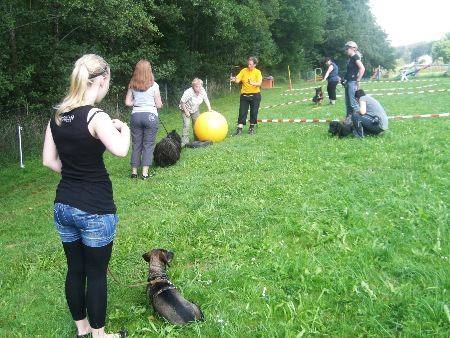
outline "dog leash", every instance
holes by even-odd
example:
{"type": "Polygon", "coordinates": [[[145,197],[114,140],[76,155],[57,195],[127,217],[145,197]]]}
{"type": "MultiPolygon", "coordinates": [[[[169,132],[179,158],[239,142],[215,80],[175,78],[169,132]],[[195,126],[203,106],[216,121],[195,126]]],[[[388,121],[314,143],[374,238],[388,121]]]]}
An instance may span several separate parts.
{"type": "Polygon", "coordinates": [[[145,286],[150,284],[153,285],[159,283],[169,283],[171,282],[166,279],[157,279],[146,282],[128,285],[121,283],[112,272],[109,266],[108,267],[108,271],[111,276],[114,280],[115,282],[124,287],[130,288],[134,287],[145,286]]]}
{"type": "Polygon", "coordinates": [[[169,135],[169,133],[166,128],[163,122],[162,121],[162,120],[159,116],[158,120],[159,118],[159,121],[165,130],[167,135],[168,133],[169,135]]]}

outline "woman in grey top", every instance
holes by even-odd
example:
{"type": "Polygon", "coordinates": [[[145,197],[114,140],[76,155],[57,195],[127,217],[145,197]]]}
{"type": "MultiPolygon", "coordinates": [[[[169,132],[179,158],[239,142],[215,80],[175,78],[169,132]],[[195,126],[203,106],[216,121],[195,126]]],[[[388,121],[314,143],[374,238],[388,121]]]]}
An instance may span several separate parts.
{"type": "Polygon", "coordinates": [[[353,115],[353,132],[355,137],[360,138],[364,138],[364,135],[377,135],[388,129],[388,117],[383,107],[377,100],[370,96],[366,95],[362,89],[360,89],[355,92],[355,98],[359,105],[359,109],[353,115]]]}
{"type": "Polygon", "coordinates": [[[132,151],[130,164],[132,168],[131,178],[136,179],[138,176],[137,171],[139,166],[142,165],[142,179],[146,179],[152,176],[149,172],[149,168],[152,164],[153,154],[159,122],[157,109],[162,108],[162,104],[159,86],[155,81],[150,63],[146,60],[140,60],[136,65],[135,70],[131,79],[125,101],[125,105],[133,107],[130,123],[131,127],[132,143],[132,151]]]}

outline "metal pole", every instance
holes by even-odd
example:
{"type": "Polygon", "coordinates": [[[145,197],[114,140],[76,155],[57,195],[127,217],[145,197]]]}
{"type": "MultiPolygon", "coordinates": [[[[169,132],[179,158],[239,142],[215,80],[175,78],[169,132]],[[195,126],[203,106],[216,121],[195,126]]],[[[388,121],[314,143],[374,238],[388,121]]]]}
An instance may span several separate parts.
{"type": "Polygon", "coordinates": [[[26,167],[23,164],[22,146],[21,139],[21,132],[22,128],[19,124],[18,128],[19,144],[20,160],[20,167],[22,168],[26,167]]]}
{"type": "Polygon", "coordinates": [[[168,101],[168,94],[167,83],[165,83],[165,97],[167,105],[168,106],[169,106],[168,101]]]}

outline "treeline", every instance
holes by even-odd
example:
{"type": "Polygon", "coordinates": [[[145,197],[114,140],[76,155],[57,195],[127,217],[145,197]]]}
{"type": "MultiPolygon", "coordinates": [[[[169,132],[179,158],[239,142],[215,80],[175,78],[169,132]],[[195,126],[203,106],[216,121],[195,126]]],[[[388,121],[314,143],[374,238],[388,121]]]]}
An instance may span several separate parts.
{"type": "Polygon", "coordinates": [[[347,58],[341,48],[347,40],[358,42],[368,74],[379,65],[386,69],[395,68],[394,48],[386,41],[387,36],[375,22],[368,0],[133,0],[2,0],[0,6],[0,117],[13,114],[45,112],[61,98],[67,88],[69,75],[76,59],[85,53],[96,53],[104,57],[111,65],[113,78],[111,93],[123,96],[136,62],[143,57],[151,62],[158,82],[181,90],[195,77],[208,78],[208,82],[226,85],[233,66],[245,67],[248,55],[258,56],[263,75],[287,74],[287,65],[294,73],[324,66],[323,61],[326,56],[334,56],[343,72],[347,58]]]}

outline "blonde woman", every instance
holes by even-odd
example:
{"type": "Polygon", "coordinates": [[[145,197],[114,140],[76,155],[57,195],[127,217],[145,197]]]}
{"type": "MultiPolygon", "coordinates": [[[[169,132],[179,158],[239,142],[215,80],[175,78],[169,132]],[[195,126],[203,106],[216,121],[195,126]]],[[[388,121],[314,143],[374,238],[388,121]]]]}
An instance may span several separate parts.
{"type": "MultiPolygon", "coordinates": [[[[205,90],[203,87],[203,82],[200,78],[195,78],[191,84],[191,88],[187,89],[183,94],[180,101],[179,106],[183,122],[182,137],[182,146],[189,142],[190,123],[192,118],[192,128],[194,128],[196,121],[200,114],[199,109],[204,100],[209,112],[212,111],[209,99],[205,90]]],[[[197,138],[194,131],[194,140],[197,140],[197,138]]]]}
{"type": "Polygon", "coordinates": [[[105,112],[95,107],[107,94],[110,82],[110,68],[104,59],[94,54],[82,56],[76,63],[71,76],[70,92],[57,107],[54,115],[48,124],[43,147],[43,165],[60,174],[61,179],[57,187],[54,208],[54,223],[61,239],[68,266],[65,284],[65,293],[68,306],[78,331],[77,338],[89,334],[96,338],[115,338],[124,337],[127,333],[105,334],[105,326],[107,302],[107,268],[111,255],[117,222],[116,207],[114,202],[112,185],[103,160],[103,153],[107,150],[116,156],[123,157],[127,155],[130,143],[130,131],[126,124],[116,119],[111,120],[105,112]]]}
{"type": "Polygon", "coordinates": [[[133,75],[130,81],[125,101],[125,105],[133,107],[130,123],[132,135],[132,144],[131,165],[132,169],[131,178],[136,179],[138,176],[137,171],[139,166],[142,165],[142,179],[146,179],[154,175],[149,173],[149,169],[152,163],[154,150],[156,141],[156,134],[159,126],[158,109],[163,107],[158,84],[154,80],[151,65],[147,60],[140,60],[136,65],[133,75]]]}
{"type": "Polygon", "coordinates": [[[360,81],[364,74],[365,68],[361,60],[361,55],[358,51],[358,45],[353,41],[348,41],[344,47],[346,53],[349,57],[346,69],[346,73],[344,77],[345,89],[346,117],[350,116],[359,109],[359,105],[355,98],[355,93],[359,88],[360,81]]]}

